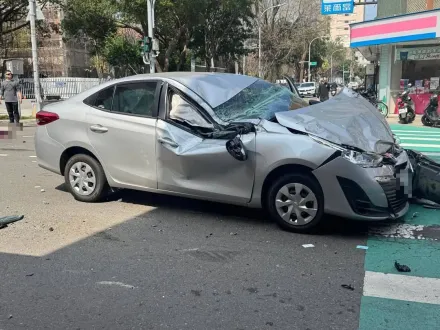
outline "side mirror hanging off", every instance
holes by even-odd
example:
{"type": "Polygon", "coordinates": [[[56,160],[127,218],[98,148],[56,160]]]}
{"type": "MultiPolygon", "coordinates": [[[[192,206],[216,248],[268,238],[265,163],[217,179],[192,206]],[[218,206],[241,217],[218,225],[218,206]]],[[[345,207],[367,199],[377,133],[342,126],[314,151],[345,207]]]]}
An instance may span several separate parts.
{"type": "Polygon", "coordinates": [[[246,161],[248,158],[248,156],[244,145],[240,138],[237,135],[236,137],[226,142],[226,148],[228,152],[229,152],[231,156],[240,161],[246,161]]]}

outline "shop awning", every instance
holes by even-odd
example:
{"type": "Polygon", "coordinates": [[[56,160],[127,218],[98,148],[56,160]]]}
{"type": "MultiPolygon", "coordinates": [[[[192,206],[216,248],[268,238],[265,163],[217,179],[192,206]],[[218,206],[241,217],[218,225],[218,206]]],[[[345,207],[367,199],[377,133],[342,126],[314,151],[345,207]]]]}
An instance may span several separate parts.
{"type": "Polygon", "coordinates": [[[378,45],[391,44],[413,41],[433,39],[440,37],[440,9],[385,18],[358,23],[350,24],[350,48],[359,48],[364,55],[365,47],[378,46],[378,45]]]}

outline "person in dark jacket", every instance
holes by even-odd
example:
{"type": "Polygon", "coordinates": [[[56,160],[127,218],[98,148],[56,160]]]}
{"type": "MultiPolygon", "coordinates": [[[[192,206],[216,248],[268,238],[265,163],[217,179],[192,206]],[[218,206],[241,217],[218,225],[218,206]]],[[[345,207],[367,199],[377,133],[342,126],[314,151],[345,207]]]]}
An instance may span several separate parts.
{"type": "Polygon", "coordinates": [[[325,101],[329,99],[329,96],[330,86],[325,78],[324,78],[319,86],[318,91],[318,97],[319,97],[321,102],[325,101]]]}
{"type": "Polygon", "coordinates": [[[1,83],[0,90],[0,105],[2,99],[4,99],[6,107],[9,117],[10,123],[14,123],[14,122],[18,124],[20,120],[20,116],[18,108],[18,102],[22,103],[22,97],[20,88],[19,83],[16,79],[15,82],[12,78],[12,72],[8,70],[6,72],[6,80],[1,83]]]}

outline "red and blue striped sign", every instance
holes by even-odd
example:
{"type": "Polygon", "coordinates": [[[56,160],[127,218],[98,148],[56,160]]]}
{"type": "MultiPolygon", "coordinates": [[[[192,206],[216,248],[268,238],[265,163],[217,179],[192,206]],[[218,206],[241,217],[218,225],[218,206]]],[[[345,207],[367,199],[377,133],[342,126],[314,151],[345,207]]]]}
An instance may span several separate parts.
{"type": "Polygon", "coordinates": [[[410,14],[381,19],[359,23],[351,24],[350,41],[351,48],[359,47],[413,41],[431,39],[440,37],[440,10],[434,10],[414,14],[410,14]]]}

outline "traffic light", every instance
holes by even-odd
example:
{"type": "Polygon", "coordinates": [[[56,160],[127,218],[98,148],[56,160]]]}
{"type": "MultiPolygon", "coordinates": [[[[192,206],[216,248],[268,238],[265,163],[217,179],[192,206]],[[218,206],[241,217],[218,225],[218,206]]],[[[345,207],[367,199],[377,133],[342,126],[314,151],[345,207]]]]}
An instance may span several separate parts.
{"type": "Polygon", "coordinates": [[[150,53],[152,49],[152,38],[150,37],[145,37],[141,40],[139,40],[139,42],[141,53],[142,55],[148,53],[150,53]]]}

